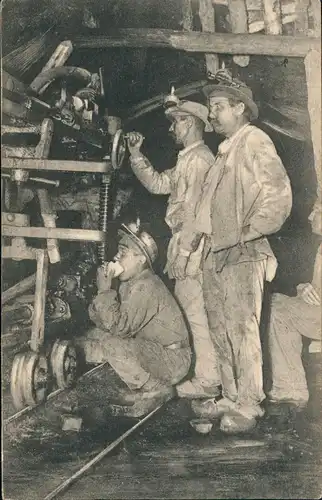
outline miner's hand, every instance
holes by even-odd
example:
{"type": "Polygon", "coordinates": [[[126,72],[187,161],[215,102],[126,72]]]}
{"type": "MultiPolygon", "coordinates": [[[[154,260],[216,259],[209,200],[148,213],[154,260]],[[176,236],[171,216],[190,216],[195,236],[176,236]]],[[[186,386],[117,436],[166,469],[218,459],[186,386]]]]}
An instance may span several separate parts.
{"type": "Polygon", "coordinates": [[[312,285],[309,283],[305,283],[307,284],[302,284],[297,287],[298,291],[302,298],[306,303],[311,305],[320,306],[321,302],[321,299],[319,295],[312,285]]]}
{"type": "Polygon", "coordinates": [[[171,269],[173,277],[180,280],[184,279],[186,276],[186,270],[188,259],[188,257],[182,255],[178,255],[173,264],[171,269]]]}
{"type": "Polygon", "coordinates": [[[140,149],[142,145],[144,139],[143,135],[137,132],[131,132],[127,134],[127,138],[128,140],[127,142],[129,151],[132,157],[141,156],[140,149]]]}
{"type": "Polygon", "coordinates": [[[94,101],[97,96],[97,92],[94,89],[88,87],[78,90],[75,95],[80,98],[83,99],[87,99],[93,101],[94,101]]]}
{"type": "Polygon", "coordinates": [[[97,285],[98,291],[107,291],[111,289],[112,282],[113,276],[114,278],[115,271],[113,267],[107,265],[103,265],[97,269],[97,285]]]}

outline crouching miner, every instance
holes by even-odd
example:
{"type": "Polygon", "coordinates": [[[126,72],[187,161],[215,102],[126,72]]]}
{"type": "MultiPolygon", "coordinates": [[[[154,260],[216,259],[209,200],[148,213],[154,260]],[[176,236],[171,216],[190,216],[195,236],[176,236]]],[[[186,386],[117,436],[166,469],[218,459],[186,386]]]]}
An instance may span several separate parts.
{"type": "Polygon", "coordinates": [[[153,263],[157,256],[158,251],[156,243],[148,233],[139,230],[136,224],[122,225],[119,233],[121,237],[114,261],[98,269],[97,278],[98,293],[89,308],[89,314],[96,327],[88,332],[80,342],[84,350],[87,363],[108,362],[128,387],[129,391],[120,392],[118,403],[125,405],[139,405],[147,411],[155,404],[167,400],[172,394],[172,387],[185,377],[190,367],[191,355],[187,330],[180,310],[175,300],[162,281],[153,271],[153,263]],[[112,279],[117,276],[120,282],[118,293],[111,288],[112,279]]]}

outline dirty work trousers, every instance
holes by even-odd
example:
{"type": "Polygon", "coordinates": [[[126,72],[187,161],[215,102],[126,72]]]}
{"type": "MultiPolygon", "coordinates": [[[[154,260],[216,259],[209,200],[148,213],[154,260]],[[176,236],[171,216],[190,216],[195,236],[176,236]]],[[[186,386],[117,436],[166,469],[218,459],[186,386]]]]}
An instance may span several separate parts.
{"type": "Polygon", "coordinates": [[[195,357],[194,375],[202,385],[208,387],[221,385],[217,356],[210,334],[203,294],[203,278],[201,270],[195,277],[188,276],[182,280],[176,280],[174,293],[182,309],[191,332],[195,357]]]}
{"type": "Polygon", "coordinates": [[[301,297],[290,297],[280,294],[274,294],[271,303],[271,313],[268,334],[272,376],[272,387],[269,394],[270,399],[277,400],[292,400],[301,403],[307,403],[309,396],[306,377],[302,361],[302,338],[305,337],[311,338],[317,342],[321,337],[321,311],[319,306],[310,305],[305,303],[301,297]]]}
{"type": "Polygon", "coordinates": [[[181,347],[177,348],[165,347],[158,343],[144,339],[128,338],[122,338],[115,336],[109,336],[109,334],[97,328],[93,328],[88,332],[86,336],[78,340],[78,344],[84,351],[87,363],[95,363],[108,362],[119,376],[127,385],[131,389],[139,389],[152,377],[167,385],[174,385],[181,381],[187,374],[191,363],[191,353],[190,348],[181,347]]]}
{"type": "Polygon", "coordinates": [[[248,407],[254,415],[265,397],[263,390],[262,355],[259,329],[263,295],[263,289],[267,258],[254,262],[244,262],[236,264],[227,264],[220,273],[216,271],[215,254],[210,251],[204,262],[203,274],[204,278],[204,295],[209,324],[210,332],[218,353],[223,393],[224,396],[235,402],[237,406],[248,407]]]}

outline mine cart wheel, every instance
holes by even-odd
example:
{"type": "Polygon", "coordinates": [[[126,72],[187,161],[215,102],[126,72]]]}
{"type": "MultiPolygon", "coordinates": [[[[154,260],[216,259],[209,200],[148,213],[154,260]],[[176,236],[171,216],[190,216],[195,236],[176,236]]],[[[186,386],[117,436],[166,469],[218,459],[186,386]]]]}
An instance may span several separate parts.
{"type": "Polygon", "coordinates": [[[111,161],[113,168],[116,170],[120,169],[124,160],[126,149],[124,134],[121,128],[115,134],[112,146],[111,161]]]}
{"type": "Polygon", "coordinates": [[[23,366],[23,392],[26,403],[31,406],[38,404],[46,400],[49,387],[49,372],[47,359],[45,355],[31,351],[26,353],[23,366]]]}
{"type": "Polygon", "coordinates": [[[10,386],[12,399],[15,409],[19,411],[26,406],[26,402],[24,396],[23,386],[24,376],[24,364],[26,353],[19,353],[15,355],[12,366],[11,375],[11,379],[10,386]]]}
{"type": "Polygon", "coordinates": [[[77,377],[77,370],[78,366],[77,359],[77,353],[75,348],[70,341],[66,340],[58,340],[54,344],[51,353],[50,361],[53,374],[57,384],[58,388],[66,388],[71,386],[75,381],[77,377]]]}

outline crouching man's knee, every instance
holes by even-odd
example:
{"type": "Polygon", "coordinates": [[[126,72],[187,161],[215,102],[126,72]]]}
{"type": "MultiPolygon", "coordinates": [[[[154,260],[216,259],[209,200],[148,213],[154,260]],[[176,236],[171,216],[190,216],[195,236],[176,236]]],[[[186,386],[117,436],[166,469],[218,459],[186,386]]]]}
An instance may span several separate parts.
{"type": "Polygon", "coordinates": [[[172,350],[167,348],[160,348],[157,353],[155,351],[154,355],[150,352],[148,357],[148,345],[147,348],[143,355],[141,351],[140,360],[143,367],[155,378],[161,381],[167,385],[173,386],[177,384],[188,374],[191,363],[191,352],[190,348],[181,348],[172,350]]]}
{"type": "Polygon", "coordinates": [[[107,361],[106,345],[109,341],[110,337],[109,333],[98,328],[94,327],[86,332],[86,334],[80,337],[75,339],[76,344],[83,354],[86,363],[93,364],[98,364],[107,361]]]}

